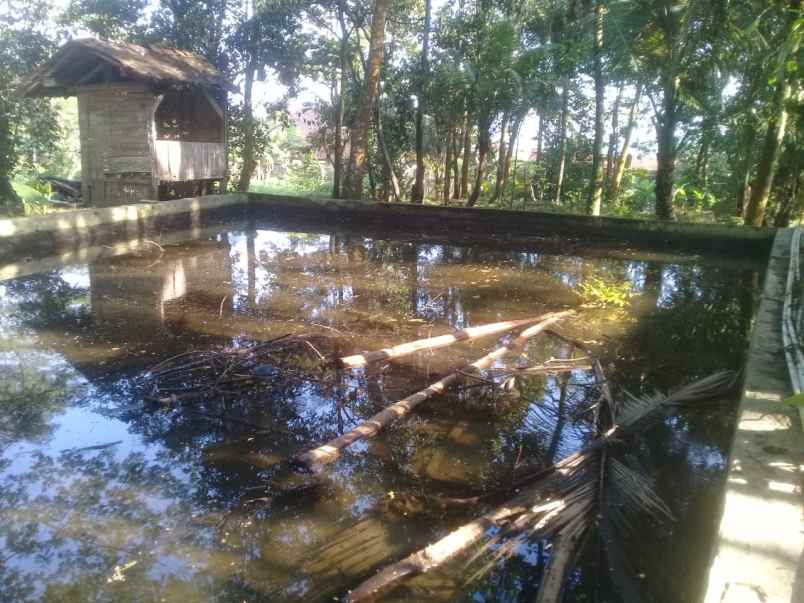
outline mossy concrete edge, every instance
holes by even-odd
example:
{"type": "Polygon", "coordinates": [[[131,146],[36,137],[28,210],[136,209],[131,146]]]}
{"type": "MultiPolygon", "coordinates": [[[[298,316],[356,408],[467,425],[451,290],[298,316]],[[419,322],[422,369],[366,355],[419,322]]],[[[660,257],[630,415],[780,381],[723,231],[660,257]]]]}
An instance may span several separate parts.
{"type": "Polygon", "coordinates": [[[7,264],[20,258],[49,256],[66,251],[117,240],[130,241],[145,238],[156,228],[163,231],[196,229],[208,223],[214,216],[238,207],[255,209],[257,213],[318,217],[340,223],[373,223],[388,227],[413,228],[423,233],[434,234],[457,230],[485,235],[565,236],[582,240],[615,241],[666,251],[675,251],[677,246],[697,251],[757,256],[767,254],[772,243],[774,230],[748,227],[652,221],[494,209],[402,204],[250,193],[225,194],[158,202],[148,201],[122,206],[65,212],[22,218],[0,219],[0,256],[7,264]]]}
{"type": "Polygon", "coordinates": [[[773,242],[775,229],[754,227],[606,217],[599,217],[530,211],[389,203],[323,198],[310,198],[249,192],[249,205],[266,210],[293,212],[311,212],[318,215],[325,214],[341,220],[381,220],[386,223],[410,226],[412,222],[426,229],[445,228],[452,224],[457,227],[472,228],[487,232],[492,228],[519,234],[565,234],[574,236],[631,242],[656,247],[681,243],[695,250],[753,254],[767,254],[773,242]]]}
{"type": "Polygon", "coordinates": [[[143,201],[135,204],[61,212],[40,216],[0,219],[0,258],[6,261],[32,256],[37,257],[118,240],[129,241],[146,238],[156,229],[171,230],[194,230],[206,225],[214,215],[241,205],[245,209],[248,204],[248,197],[242,192],[165,201],[143,201]]]}
{"type": "Polygon", "coordinates": [[[789,603],[804,600],[804,525],[802,521],[801,469],[804,452],[801,418],[796,408],[781,402],[793,393],[786,366],[781,331],[783,296],[789,261],[791,229],[780,229],[776,236],[751,337],[735,431],[724,490],[722,507],[704,599],[704,603],[789,603]]]}

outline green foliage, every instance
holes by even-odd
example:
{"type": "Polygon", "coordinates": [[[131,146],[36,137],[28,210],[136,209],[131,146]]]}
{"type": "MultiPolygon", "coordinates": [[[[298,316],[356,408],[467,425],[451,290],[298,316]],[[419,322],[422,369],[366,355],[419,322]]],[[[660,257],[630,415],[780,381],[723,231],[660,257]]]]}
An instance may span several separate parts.
{"type": "MultiPolygon", "coordinates": [[[[432,18],[428,74],[423,78],[420,60],[424,6],[422,1],[391,2],[378,108],[382,137],[373,124],[367,156],[366,190],[379,198],[387,188],[383,144],[405,199],[411,189],[415,166],[415,113],[423,89],[426,192],[433,199],[444,196],[436,187],[436,171],[442,183],[448,135],[462,132],[467,117],[470,130],[470,193],[479,149],[489,152],[482,178],[480,204],[570,212],[584,212],[590,184],[595,105],[589,78],[593,75],[591,3],[533,0],[517,3],[488,0],[438,5],[432,18]],[[499,133],[503,122],[525,114],[541,116],[543,149],[536,176],[528,176],[522,159],[511,169],[501,195],[495,201],[499,133]],[[569,88],[564,178],[561,198],[555,201],[561,137],[561,90],[569,88]]],[[[268,173],[284,174],[282,186],[325,187],[292,163],[308,147],[325,150],[333,162],[338,101],[344,100],[344,139],[355,118],[363,81],[373,0],[254,0],[250,2],[195,2],[191,0],[69,0],[62,11],[49,0],[8,0],[0,18],[0,60],[9,74],[0,84],[0,179],[13,175],[29,182],[42,173],[69,176],[78,174],[75,115],[62,101],[21,100],[12,93],[18,80],[49,56],[66,36],[87,31],[107,39],[174,46],[202,54],[242,87],[245,73],[251,69],[257,82],[278,81],[288,86],[288,97],[263,112],[255,87],[253,146],[260,180],[268,173]],[[284,107],[298,90],[301,75],[316,82],[318,131],[305,141],[294,141],[295,131],[284,107]]],[[[767,4],[738,0],[727,11],[722,3],[633,0],[605,3],[603,65],[607,87],[605,140],[609,138],[614,86],[643,90],[639,137],[643,137],[650,118],[657,129],[657,141],[642,141],[642,152],[655,153],[660,131],[670,132],[661,144],[676,165],[672,204],[682,219],[732,221],[743,184],[752,180],[760,153],[758,142],[774,116],[773,96],[780,73],[793,82],[788,125],[768,213],[782,222],[797,218],[804,210],[794,175],[801,172],[801,56],[771,50],[792,45],[801,35],[801,17],[786,9],[789,1],[767,4]]],[[[655,174],[628,170],[618,197],[604,202],[605,214],[647,216],[656,210],[655,174]]],[[[238,174],[251,127],[243,97],[229,97],[230,173],[238,174]]],[[[611,139],[620,148],[626,111],[621,105],[619,129],[611,139]]],[[[17,203],[9,186],[0,188],[5,205],[17,203]]]]}
{"type": "Polygon", "coordinates": [[[52,153],[55,149],[57,127],[55,117],[49,101],[41,99],[21,99],[15,88],[22,77],[30,72],[50,54],[55,46],[52,31],[48,29],[50,4],[42,0],[27,2],[7,2],[0,13],[0,64],[5,68],[0,84],[0,213],[20,212],[19,201],[10,185],[10,179],[21,162],[25,165],[35,165],[39,157],[52,153]]]}
{"type": "Polygon", "coordinates": [[[48,200],[47,191],[39,190],[33,186],[19,181],[13,181],[12,185],[15,191],[22,201],[25,215],[44,214],[48,207],[48,200]]]}
{"type": "Polygon", "coordinates": [[[322,177],[321,168],[312,151],[308,151],[299,159],[291,161],[289,172],[289,180],[292,186],[297,190],[302,193],[306,192],[319,191],[325,184],[322,177]]]}
{"type": "Polygon", "coordinates": [[[107,40],[123,40],[130,41],[143,35],[142,21],[145,9],[148,4],[147,0],[71,0],[60,20],[63,25],[71,27],[79,26],[96,34],[100,37],[107,40]]]}

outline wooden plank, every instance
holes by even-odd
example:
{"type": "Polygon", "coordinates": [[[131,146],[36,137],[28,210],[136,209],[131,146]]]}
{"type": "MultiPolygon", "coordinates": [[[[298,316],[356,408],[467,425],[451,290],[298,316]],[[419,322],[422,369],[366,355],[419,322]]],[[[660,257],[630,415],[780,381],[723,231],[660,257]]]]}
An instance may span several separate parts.
{"type": "Polygon", "coordinates": [[[104,169],[104,174],[138,173],[151,174],[151,158],[144,154],[138,155],[107,156],[105,160],[104,169]]]}
{"type": "Polygon", "coordinates": [[[77,101],[79,121],[81,170],[82,192],[82,196],[85,203],[92,204],[91,169],[91,143],[89,139],[88,102],[86,95],[78,95],[77,101]]]}
{"type": "Polygon", "coordinates": [[[226,173],[226,164],[225,145],[221,143],[193,142],[157,140],[154,144],[158,177],[163,181],[179,181],[224,178],[226,173]]]}

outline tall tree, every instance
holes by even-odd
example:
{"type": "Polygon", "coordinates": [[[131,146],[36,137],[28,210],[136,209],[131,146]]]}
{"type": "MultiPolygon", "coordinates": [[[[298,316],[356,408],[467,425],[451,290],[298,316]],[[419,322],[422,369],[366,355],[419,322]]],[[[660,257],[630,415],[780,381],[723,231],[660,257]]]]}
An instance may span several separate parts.
{"type": "Polygon", "coordinates": [[[365,75],[357,113],[350,135],[350,160],[345,182],[344,193],[347,198],[363,199],[363,180],[365,172],[369,130],[374,107],[378,94],[378,87],[383,60],[385,39],[385,27],[390,0],[374,0],[374,7],[371,26],[369,49],[365,75]]]}
{"type": "Polygon", "coordinates": [[[617,94],[612,108],[611,123],[611,127],[606,157],[606,162],[604,182],[607,189],[610,187],[615,161],[619,138],[619,115],[624,85],[620,83],[617,88],[617,94]]]}
{"type": "Polygon", "coordinates": [[[561,97],[561,105],[558,128],[558,142],[559,146],[557,160],[556,177],[554,197],[554,204],[560,205],[563,191],[567,149],[567,133],[569,109],[569,81],[564,81],[561,97]]]}
{"type": "Polygon", "coordinates": [[[604,132],[605,90],[605,82],[603,72],[604,13],[605,9],[603,0],[594,0],[593,29],[593,76],[595,88],[595,130],[593,147],[592,170],[593,175],[588,196],[587,211],[590,215],[596,216],[600,215],[603,195],[604,179],[602,152],[604,132]]]}
{"type": "Polygon", "coordinates": [[[415,203],[423,203],[424,195],[425,164],[424,157],[424,125],[423,125],[426,95],[425,90],[429,69],[429,54],[431,19],[431,0],[425,0],[425,13],[424,28],[422,34],[422,48],[419,79],[419,91],[417,99],[416,122],[416,168],[415,181],[411,201],[415,203]]]}
{"type": "Polygon", "coordinates": [[[633,50],[643,71],[643,80],[652,84],[645,89],[654,111],[653,119],[656,133],[657,165],[655,192],[655,214],[662,219],[672,218],[674,213],[675,175],[677,160],[694,130],[691,123],[700,110],[700,89],[707,86],[706,79],[711,73],[711,63],[713,55],[713,41],[723,34],[722,25],[725,21],[727,9],[724,4],[704,2],[700,0],[635,0],[627,9],[631,13],[625,17],[639,28],[635,36],[633,50]]]}
{"type": "Polygon", "coordinates": [[[762,226],[774,179],[778,166],[789,115],[787,105],[792,95],[793,87],[788,70],[796,69],[796,64],[790,66],[789,59],[797,55],[804,33],[804,18],[800,17],[801,0],[790,0],[788,4],[786,35],[779,52],[775,76],[776,86],[772,104],[769,109],[771,113],[763,145],[756,176],[745,213],[745,225],[762,226]]]}
{"type": "Polygon", "coordinates": [[[637,85],[635,95],[629,111],[628,121],[623,136],[623,142],[617,158],[616,164],[613,171],[608,191],[608,199],[612,201],[616,199],[619,194],[622,180],[625,172],[631,141],[637,120],[642,91],[642,84],[637,85]]]}
{"type": "Polygon", "coordinates": [[[35,0],[23,2],[9,2],[0,16],[0,62],[4,67],[4,77],[0,79],[0,213],[17,214],[23,212],[22,201],[11,184],[11,178],[26,152],[32,159],[52,150],[58,140],[58,130],[53,109],[47,99],[21,99],[16,89],[20,79],[29,73],[49,56],[55,47],[52,38],[53,31],[47,31],[50,6],[45,2],[35,0]]]}
{"type": "Polygon", "coordinates": [[[269,74],[291,88],[295,86],[305,53],[307,37],[301,30],[307,4],[304,0],[251,0],[242,22],[235,30],[228,41],[236,62],[241,65],[244,82],[241,125],[242,129],[242,146],[241,169],[237,186],[240,191],[248,191],[257,161],[257,125],[254,114],[253,101],[254,82],[265,80],[269,74]]]}
{"type": "Polygon", "coordinates": [[[348,86],[348,73],[350,57],[349,48],[349,43],[351,32],[346,23],[345,4],[344,0],[338,0],[335,9],[339,28],[338,33],[338,74],[339,78],[337,95],[335,101],[334,147],[333,168],[333,180],[332,197],[341,198],[344,163],[344,149],[345,145],[343,135],[346,106],[346,98],[348,86]]]}

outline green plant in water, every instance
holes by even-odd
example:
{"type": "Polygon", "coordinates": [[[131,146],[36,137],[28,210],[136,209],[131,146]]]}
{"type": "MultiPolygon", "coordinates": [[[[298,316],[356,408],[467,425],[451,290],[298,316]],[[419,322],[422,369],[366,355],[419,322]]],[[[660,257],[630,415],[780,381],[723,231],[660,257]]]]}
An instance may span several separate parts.
{"type": "Polygon", "coordinates": [[[609,282],[597,277],[593,277],[584,281],[579,288],[585,303],[592,306],[601,307],[608,306],[623,309],[629,304],[632,293],[632,288],[630,283],[626,281],[618,283],[613,282],[609,282]]]}

